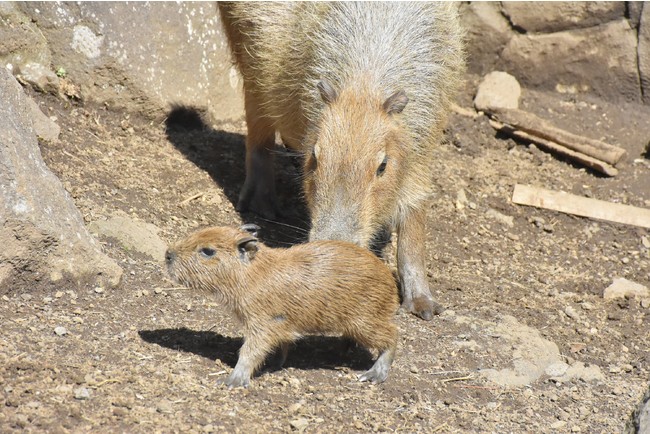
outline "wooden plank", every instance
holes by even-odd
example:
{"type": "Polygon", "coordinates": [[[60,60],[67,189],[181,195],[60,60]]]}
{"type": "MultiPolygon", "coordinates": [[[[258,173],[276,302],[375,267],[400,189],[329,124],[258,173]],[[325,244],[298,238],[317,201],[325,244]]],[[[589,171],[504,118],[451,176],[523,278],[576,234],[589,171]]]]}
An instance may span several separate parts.
{"type": "Polygon", "coordinates": [[[512,202],[518,204],[532,206],[590,218],[637,226],[646,228],[650,228],[650,209],[641,208],[633,206],[608,202],[579,196],[563,192],[553,191],[541,188],[517,184],[513,190],[512,202]]]}

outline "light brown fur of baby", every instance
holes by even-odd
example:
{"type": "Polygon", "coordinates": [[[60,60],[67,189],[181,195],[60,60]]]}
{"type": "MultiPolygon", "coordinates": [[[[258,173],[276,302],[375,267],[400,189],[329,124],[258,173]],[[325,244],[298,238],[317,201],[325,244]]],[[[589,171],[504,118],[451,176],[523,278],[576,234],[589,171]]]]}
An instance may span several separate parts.
{"type": "Polygon", "coordinates": [[[267,247],[248,233],[230,227],[213,227],[196,232],[170,247],[166,255],[169,274],[181,283],[195,289],[213,294],[227,306],[243,326],[244,341],[236,367],[225,383],[230,387],[247,386],[253,373],[273,350],[280,348],[284,360],[288,344],[305,335],[316,334],[335,334],[350,338],[367,348],[378,350],[380,355],[374,366],[360,377],[361,381],[383,382],[386,378],[396,349],[397,333],[394,316],[399,304],[397,287],[392,273],[380,260],[366,250],[347,242],[335,241],[320,241],[297,245],[287,249],[267,247]]]}

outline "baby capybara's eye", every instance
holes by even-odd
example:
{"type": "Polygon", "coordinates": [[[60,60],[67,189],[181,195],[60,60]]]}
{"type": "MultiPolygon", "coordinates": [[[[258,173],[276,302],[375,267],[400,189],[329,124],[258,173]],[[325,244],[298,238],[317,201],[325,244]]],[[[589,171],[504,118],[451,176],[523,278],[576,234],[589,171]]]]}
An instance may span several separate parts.
{"type": "Polygon", "coordinates": [[[200,255],[205,258],[211,258],[216,254],[216,250],[208,247],[204,247],[199,250],[200,255]]]}

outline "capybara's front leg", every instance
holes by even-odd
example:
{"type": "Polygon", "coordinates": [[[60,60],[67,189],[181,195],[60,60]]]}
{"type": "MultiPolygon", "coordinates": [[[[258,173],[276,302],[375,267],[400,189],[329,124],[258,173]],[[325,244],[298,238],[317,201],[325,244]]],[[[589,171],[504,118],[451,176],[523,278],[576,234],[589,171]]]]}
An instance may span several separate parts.
{"type": "Polygon", "coordinates": [[[431,320],[435,314],[439,314],[443,307],[433,301],[426,276],[425,245],[425,211],[423,206],[410,211],[398,225],[397,258],[398,272],[402,290],[402,304],[404,308],[425,320],[431,320]]]}
{"type": "Polygon", "coordinates": [[[252,376],[257,368],[263,363],[267,355],[272,349],[272,345],[262,336],[251,335],[246,337],[239,353],[238,361],[233,371],[227,379],[223,382],[228,388],[241,387],[248,387],[252,376]]]}
{"type": "Polygon", "coordinates": [[[274,160],[275,138],[275,131],[270,121],[259,113],[258,100],[247,91],[245,99],[247,127],[246,150],[246,178],[240,193],[237,208],[240,212],[252,211],[268,219],[275,219],[279,212],[275,186],[274,160]]]}

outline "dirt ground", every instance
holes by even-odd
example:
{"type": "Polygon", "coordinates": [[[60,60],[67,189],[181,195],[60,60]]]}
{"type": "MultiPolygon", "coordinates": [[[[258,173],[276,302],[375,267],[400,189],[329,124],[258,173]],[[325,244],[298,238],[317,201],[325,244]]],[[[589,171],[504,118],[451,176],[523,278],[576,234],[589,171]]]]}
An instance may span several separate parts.
{"type": "MultiPolygon", "coordinates": [[[[398,354],[388,381],[377,386],[356,382],[356,375],[371,366],[373,356],[359,348],[346,352],[336,337],[311,337],[294,345],[283,370],[259,374],[248,389],[226,390],[215,383],[233,369],[241,341],[237,325],[215,301],[180,288],[167,279],[162,264],[121,247],[115,240],[101,239],[106,252],[126,270],[122,285],[114,290],[68,284],[8,294],[0,298],[0,432],[342,432],[389,431],[412,432],[567,432],[620,433],[648,386],[650,374],[650,308],[635,299],[607,301],[601,295],[614,278],[623,277],[647,286],[650,281],[650,231],[511,204],[513,185],[523,183],[636,206],[650,207],[650,161],[643,151],[650,138],[650,108],[608,103],[580,95],[524,91],[522,106],[571,131],[624,146],[631,156],[617,178],[606,178],[524,144],[497,135],[484,117],[451,116],[446,142],[436,150],[435,191],[428,210],[427,261],[432,293],[448,310],[428,323],[402,311],[398,315],[400,335],[398,354]],[[528,386],[505,387],[479,376],[480,370],[516,364],[486,326],[510,317],[538,331],[541,337],[558,345],[563,361],[599,367],[602,379],[558,381],[545,375],[528,386]]],[[[40,143],[45,162],[58,175],[88,223],[121,214],[156,225],[164,241],[172,241],[198,227],[254,222],[262,227],[261,238],[276,246],[302,241],[308,224],[304,206],[299,201],[299,161],[280,151],[278,187],[286,217],[278,224],[235,212],[233,205],[243,180],[244,122],[213,125],[190,111],[178,111],[163,121],[150,121],[131,113],[35,94],[45,114],[57,117],[62,131],[59,143],[40,143]]],[[[458,104],[469,108],[477,80],[471,76],[458,104]]],[[[384,256],[394,269],[394,246],[388,246],[384,256]]]]}

